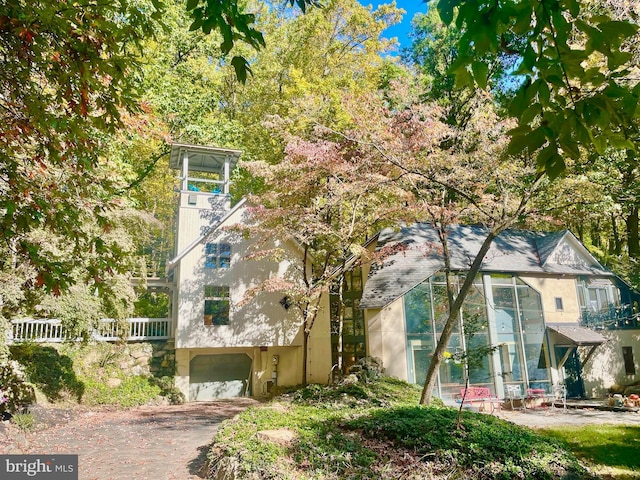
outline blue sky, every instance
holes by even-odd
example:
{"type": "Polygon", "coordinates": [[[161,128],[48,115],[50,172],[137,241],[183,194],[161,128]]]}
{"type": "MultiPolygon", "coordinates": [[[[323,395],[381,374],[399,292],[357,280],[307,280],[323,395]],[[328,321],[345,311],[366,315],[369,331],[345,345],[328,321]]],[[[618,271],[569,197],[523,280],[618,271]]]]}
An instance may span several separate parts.
{"type": "MultiPolygon", "coordinates": [[[[421,0],[396,0],[397,7],[404,9],[407,13],[405,14],[401,23],[390,28],[383,33],[386,38],[397,37],[400,44],[400,48],[410,46],[410,41],[407,36],[411,26],[411,22],[416,12],[425,13],[428,5],[421,0]]],[[[373,5],[374,9],[380,4],[385,3],[390,3],[392,0],[384,1],[360,0],[360,3],[364,5],[373,5]]]]}

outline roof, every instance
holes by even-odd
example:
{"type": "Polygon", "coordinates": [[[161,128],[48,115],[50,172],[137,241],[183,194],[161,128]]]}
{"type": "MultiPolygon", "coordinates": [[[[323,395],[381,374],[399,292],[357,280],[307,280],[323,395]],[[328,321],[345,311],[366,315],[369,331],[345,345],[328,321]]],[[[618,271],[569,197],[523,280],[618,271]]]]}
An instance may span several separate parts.
{"type": "MultiPolygon", "coordinates": [[[[566,230],[559,232],[538,232],[510,229],[502,232],[493,242],[481,266],[481,271],[520,274],[615,276],[595,259],[573,234],[566,230]]],[[[394,251],[372,267],[363,293],[361,308],[381,308],[398,298],[443,268],[442,247],[435,228],[429,223],[416,223],[397,230],[389,229],[381,231],[376,251],[387,249],[394,251]]],[[[449,227],[447,239],[451,260],[451,267],[455,272],[468,270],[488,233],[487,227],[454,225],[449,227]]]]}
{"type": "Polygon", "coordinates": [[[211,172],[218,173],[225,163],[225,161],[229,161],[232,169],[237,162],[242,152],[237,150],[206,146],[186,144],[172,144],[170,156],[170,167],[173,169],[181,169],[184,161],[184,154],[188,153],[189,165],[189,171],[211,172]]]}
{"type": "Polygon", "coordinates": [[[570,343],[577,346],[590,345],[599,345],[606,342],[606,338],[594,330],[582,327],[574,323],[547,323],[546,325],[549,330],[557,333],[564,338],[570,343]]]}

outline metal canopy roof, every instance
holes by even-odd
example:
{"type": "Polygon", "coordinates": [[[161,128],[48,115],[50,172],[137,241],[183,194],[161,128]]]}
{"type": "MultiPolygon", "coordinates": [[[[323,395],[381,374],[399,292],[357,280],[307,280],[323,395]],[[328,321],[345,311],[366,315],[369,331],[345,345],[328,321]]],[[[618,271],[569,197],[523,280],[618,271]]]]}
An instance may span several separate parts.
{"type": "Polygon", "coordinates": [[[600,334],[590,329],[578,325],[574,323],[547,323],[547,328],[552,331],[557,333],[561,336],[566,339],[572,344],[577,346],[594,345],[599,345],[606,342],[606,338],[600,334]]]}
{"type": "Polygon", "coordinates": [[[171,148],[170,161],[170,167],[173,169],[182,169],[185,153],[188,155],[188,163],[189,171],[209,172],[220,173],[224,167],[226,161],[230,162],[230,169],[233,169],[241,154],[241,151],[208,146],[184,144],[173,144],[171,148]]]}

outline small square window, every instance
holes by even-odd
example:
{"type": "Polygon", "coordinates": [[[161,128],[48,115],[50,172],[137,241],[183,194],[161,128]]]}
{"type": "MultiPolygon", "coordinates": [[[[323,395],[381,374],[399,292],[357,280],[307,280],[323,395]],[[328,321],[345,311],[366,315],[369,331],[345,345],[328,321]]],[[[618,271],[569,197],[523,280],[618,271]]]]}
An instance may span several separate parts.
{"type": "Polygon", "coordinates": [[[563,311],[563,301],[562,297],[555,297],[555,305],[556,311],[563,311]]]}
{"type": "Polygon", "coordinates": [[[205,287],[204,316],[204,325],[212,326],[221,325],[229,325],[229,317],[230,307],[229,290],[229,286],[222,286],[206,285],[205,287]]]}
{"type": "Polygon", "coordinates": [[[230,267],[231,253],[231,245],[227,243],[209,243],[205,245],[205,268],[210,269],[227,269],[230,267]]]}

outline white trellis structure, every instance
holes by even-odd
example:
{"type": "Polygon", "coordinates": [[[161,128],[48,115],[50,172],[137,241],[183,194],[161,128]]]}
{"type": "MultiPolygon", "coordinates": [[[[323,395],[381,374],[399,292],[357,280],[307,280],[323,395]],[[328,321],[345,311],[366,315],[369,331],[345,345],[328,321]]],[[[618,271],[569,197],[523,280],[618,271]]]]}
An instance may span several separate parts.
{"type": "MultiPolygon", "coordinates": [[[[97,327],[90,332],[91,338],[97,341],[116,341],[121,340],[132,341],[164,340],[173,338],[173,321],[169,318],[130,318],[123,322],[110,319],[102,319],[97,327]]],[[[19,319],[11,321],[7,339],[9,343],[17,343],[27,341],[43,343],[58,343],[72,340],[59,319],[19,319]]]]}

